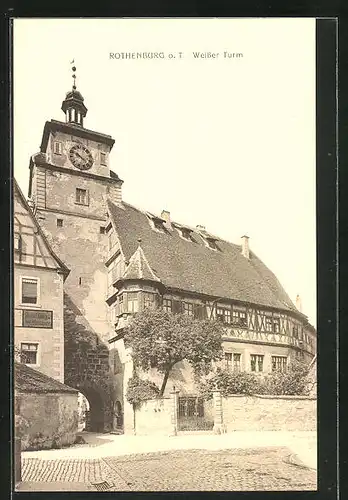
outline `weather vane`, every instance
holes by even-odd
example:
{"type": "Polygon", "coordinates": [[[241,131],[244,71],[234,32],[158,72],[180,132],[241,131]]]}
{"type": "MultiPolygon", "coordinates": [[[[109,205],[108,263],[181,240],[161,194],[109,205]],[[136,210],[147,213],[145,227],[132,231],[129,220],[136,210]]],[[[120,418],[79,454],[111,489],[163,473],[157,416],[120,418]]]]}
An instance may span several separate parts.
{"type": "Polygon", "coordinates": [[[73,74],[72,73],[73,82],[73,87],[72,85],[73,90],[76,90],[76,66],[74,64],[74,59],[73,59],[70,64],[72,65],[72,69],[71,67],[73,74]]]}

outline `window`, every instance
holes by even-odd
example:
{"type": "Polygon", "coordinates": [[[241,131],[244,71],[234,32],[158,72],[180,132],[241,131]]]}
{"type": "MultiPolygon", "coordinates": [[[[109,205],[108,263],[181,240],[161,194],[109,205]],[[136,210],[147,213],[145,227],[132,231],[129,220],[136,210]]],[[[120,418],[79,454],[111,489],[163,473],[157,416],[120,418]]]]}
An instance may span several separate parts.
{"type": "Polygon", "coordinates": [[[21,343],[20,352],[20,362],[24,364],[28,364],[37,365],[38,363],[38,344],[36,343],[21,343]]]}
{"type": "Polygon", "coordinates": [[[184,302],[183,303],[183,314],[185,314],[189,316],[193,316],[194,314],[194,305],[192,303],[184,302]]]}
{"type": "Polygon", "coordinates": [[[247,317],[246,312],[237,310],[233,310],[232,313],[232,324],[239,327],[246,328],[247,326],[247,317]]]}
{"type": "Polygon", "coordinates": [[[36,278],[22,278],[22,304],[38,304],[38,290],[39,280],[36,278]]]}
{"type": "Polygon", "coordinates": [[[124,312],[124,307],[123,294],[121,294],[118,298],[118,314],[123,314],[124,312]]]}
{"type": "Polygon", "coordinates": [[[57,227],[63,227],[63,219],[57,219],[56,223],[57,221],[57,227]]]}
{"type": "Polygon", "coordinates": [[[54,154],[62,155],[63,149],[63,147],[62,142],[56,141],[54,143],[54,154]]]}
{"type": "Polygon", "coordinates": [[[216,310],[216,316],[218,320],[223,322],[224,323],[230,324],[231,322],[231,312],[229,309],[223,308],[219,308],[219,306],[216,310]]]}
{"type": "Polygon", "coordinates": [[[14,249],[16,252],[20,252],[22,247],[22,243],[21,236],[19,233],[14,233],[14,249]]]}
{"type": "Polygon", "coordinates": [[[103,165],[107,165],[106,160],[106,153],[102,152],[100,152],[100,164],[103,165]]]}
{"type": "Polygon", "coordinates": [[[241,354],[237,353],[225,353],[224,356],[225,362],[225,366],[227,370],[240,371],[241,367],[241,354]]]}
{"type": "Polygon", "coordinates": [[[272,317],[266,316],[265,321],[265,325],[267,333],[268,332],[272,332],[273,330],[273,321],[272,317]]]}
{"type": "Polygon", "coordinates": [[[236,371],[240,371],[241,369],[241,354],[237,353],[234,353],[233,358],[233,370],[236,371]]]}
{"type": "Polygon", "coordinates": [[[276,371],[284,373],[286,371],[287,363],[287,357],[283,356],[272,356],[272,372],[274,372],[276,371]]]}
{"type": "Polygon", "coordinates": [[[167,312],[172,312],[172,300],[170,299],[163,299],[163,309],[167,312]]]}
{"type": "Polygon", "coordinates": [[[138,312],[139,309],[138,304],[138,292],[129,292],[127,293],[128,311],[130,313],[134,313],[138,312]]]}
{"type": "Polygon", "coordinates": [[[299,329],[298,325],[294,325],[296,326],[293,326],[292,331],[294,337],[297,338],[298,338],[299,334],[299,329]]]}
{"type": "Polygon", "coordinates": [[[105,227],[104,226],[100,226],[100,234],[105,234],[106,230],[105,232],[105,227]]]}
{"type": "Polygon", "coordinates": [[[280,331],[280,318],[274,317],[273,320],[273,332],[275,333],[279,333],[280,331]]]}
{"type": "Polygon", "coordinates": [[[76,188],[76,203],[79,204],[84,205],[88,205],[88,194],[87,190],[78,188],[76,188]]]}
{"type": "Polygon", "coordinates": [[[154,293],[143,292],[144,302],[144,309],[149,308],[154,308],[155,306],[155,297],[156,297],[154,293]]]}
{"type": "Polygon", "coordinates": [[[251,371],[254,372],[262,372],[263,370],[263,362],[264,356],[262,355],[252,355],[250,356],[251,364],[251,371]]]}

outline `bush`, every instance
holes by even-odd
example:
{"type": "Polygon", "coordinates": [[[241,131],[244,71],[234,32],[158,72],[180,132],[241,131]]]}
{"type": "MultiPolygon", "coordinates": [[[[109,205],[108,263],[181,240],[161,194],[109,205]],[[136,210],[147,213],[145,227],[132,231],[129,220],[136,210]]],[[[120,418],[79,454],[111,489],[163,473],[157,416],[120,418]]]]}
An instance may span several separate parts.
{"type": "Polygon", "coordinates": [[[156,398],[159,396],[160,390],[158,386],[154,383],[150,381],[140,379],[138,375],[134,374],[132,378],[128,382],[126,397],[128,402],[136,406],[147,400],[156,398]]]}
{"type": "Polygon", "coordinates": [[[220,369],[210,378],[205,380],[200,383],[200,392],[203,397],[207,399],[212,397],[214,389],[217,389],[221,391],[222,396],[226,397],[233,394],[244,394],[249,395],[262,393],[262,383],[259,377],[252,373],[244,372],[232,372],[220,369]]]}
{"type": "Polygon", "coordinates": [[[212,397],[214,388],[220,390],[223,397],[236,394],[253,395],[307,395],[309,391],[308,387],[308,372],[309,368],[307,364],[294,360],[288,367],[287,371],[283,373],[277,371],[270,374],[264,375],[247,372],[236,372],[219,369],[213,376],[200,382],[200,392],[203,397],[208,399],[212,397]]]}
{"type": "Polygon", "coordinates": [[[272,395],[307,395],[309,391],[308,384],[308,372],[309,368],[307,364],[294,360],[289,366],[286,372],[283,373],[279,372],[273,372],[270,374],[266,375],[263,381],[264,393],[272,395]]]}

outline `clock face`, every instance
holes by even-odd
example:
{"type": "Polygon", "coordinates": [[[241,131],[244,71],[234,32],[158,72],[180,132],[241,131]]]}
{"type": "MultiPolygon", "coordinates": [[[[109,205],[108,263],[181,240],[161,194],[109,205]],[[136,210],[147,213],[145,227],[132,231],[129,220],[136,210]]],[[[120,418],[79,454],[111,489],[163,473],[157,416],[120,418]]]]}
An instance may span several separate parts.
{"type": "Polygon", "coordinates": [[[87,170],[91,168],[93,164],[93,158],[90,152],[87,147],[81,144],[76,144],[70,148],[69,156],[70,160],[75,167],[81,170],[87,170]]]}

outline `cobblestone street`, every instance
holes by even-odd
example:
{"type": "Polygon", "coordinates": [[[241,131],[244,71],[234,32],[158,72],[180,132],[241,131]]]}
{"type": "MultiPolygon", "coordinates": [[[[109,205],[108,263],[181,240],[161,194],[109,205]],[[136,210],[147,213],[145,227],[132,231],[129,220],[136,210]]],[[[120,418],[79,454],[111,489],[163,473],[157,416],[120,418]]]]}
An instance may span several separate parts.
{"type": "Polygon", "coordinates": [[[284,447],[268,447],[270,448],[216,450],[192,450],[170,451],[94,459],[81,459],[43,460],[35,458],[24,458],[23,463],[23,481],[57,482],[64,481],[87,483],[94,485],[95,489],[103,491],[206,491],[225,491],[316,490],[316,471],[289,463],[290,453],[289,449],[284,447]]]}

